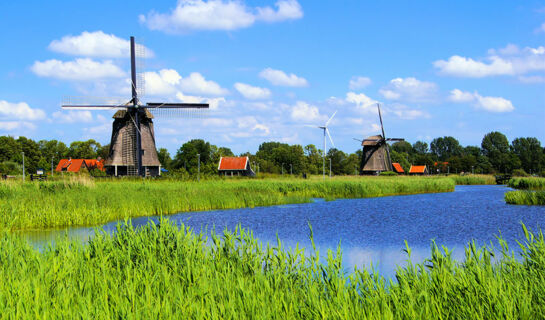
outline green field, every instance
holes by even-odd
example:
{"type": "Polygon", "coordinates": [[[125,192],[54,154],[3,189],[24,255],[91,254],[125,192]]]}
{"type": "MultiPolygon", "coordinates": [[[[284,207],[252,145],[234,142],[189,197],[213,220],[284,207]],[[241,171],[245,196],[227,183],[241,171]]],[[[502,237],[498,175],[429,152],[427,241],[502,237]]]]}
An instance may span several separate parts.
{"type": "Polygon", "coordinates": [[[453,179],[429,177],[343,177],[328,179],[324,182],[321,178],[307,179],[234,179],[185,182],[170,180],[123,180],[119,179],[97,180],[80,177],[74,177],[68,180],[27,183],[4,181],[0,183],[0,229],[19,230],[40,229],[71,226],[90,226],[130,217],[157,215],[166,215],[181,212],[277,205],[281,204],[310,202],[314,198],[324,198],[329,200],[339,198],[359,198],[395,195],[454,191],[453,179]]]}
{"type": "Polygon", "coordinates": [[[91,319],[116,318],[169,319],[173,318],[226,319],[314,319],[321,318],[344,319],[361,318],[378,319],[539,319],[545,314],[545,244],[542,233],[536,237],[528,233],[523,249],[523,259],[515,259],[508,251],[504,242],[500,240],[504,252],[495,256],[487,249],[468,245],[464,263],[454,261],[447,249],[432,245],[431,258],[420,264],[409,263],[406,267],[398,269],[394,279],[388,280],[368,270],[344,270],[342,266],[342,251],[328,252],[326,260],[319,259],[320,253],[297,248],[287,252],[279,245],[263,247],[246,231],[238,230],[208,239],[184,227],[180,229],[162,220],[160,226],[150,225],[138,231],[130,227],[118,227],[116,235],[98,234],[86,245],[65,240],[39,251],[14,234],[0,233],[0,309],[2,318],[80,318],[91,319]]]}

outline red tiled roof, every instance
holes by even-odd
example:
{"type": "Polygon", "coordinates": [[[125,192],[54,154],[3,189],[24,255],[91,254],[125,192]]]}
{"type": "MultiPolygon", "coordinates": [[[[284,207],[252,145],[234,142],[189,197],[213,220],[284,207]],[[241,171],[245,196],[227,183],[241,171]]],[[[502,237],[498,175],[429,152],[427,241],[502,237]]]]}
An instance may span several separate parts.
{"type": "Polygon", "coordinates": [[[247,165],[248,157],[221,157],[219,163],[218,170],[245,170],[247,165]]]}
{"type": "Polygon", "coordinates": [[[422,166],[411,166],[409,173],[425,173],[426,169],[426,166],[424,165],[422,166]]]}
{"type": "Polygon", "coordinates": [[[61,159],[56,169],[59,172],[63,171],[74,172],[79,172],[83,166],[89,169],[93,169],[96,168],[103,171],[105,166],[103,166],[104,162],[103,160],[89,159],[61,159]]]}
{"type": "Polygon", "coordinates": [[[404,173],[404,169],[402,167],[399,163],[392,163],[393,166],[395,171],[398,173],[404,173]]]}

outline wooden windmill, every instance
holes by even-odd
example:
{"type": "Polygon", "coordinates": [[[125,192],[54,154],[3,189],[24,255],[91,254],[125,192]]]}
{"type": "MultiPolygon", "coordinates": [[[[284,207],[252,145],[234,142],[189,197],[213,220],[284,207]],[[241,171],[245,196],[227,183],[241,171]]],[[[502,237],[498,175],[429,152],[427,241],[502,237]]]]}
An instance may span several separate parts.
{"type": "Polygon", "coordinates": [[[360,167],[360,174],[377,174],[383,171],[393,171],[388,142],[391,141],[405,141],[401,138],[386,138],[379,104],[377,104],[378,111],[381,127],[382,135],[377,135],[371,136],[363,140],[359,140],[363,148],[360,167]]]}
{"type": "Polygon", "coordinates": [[[153,122],[154,114],[164,114],[164,110],[170,115],[187,110],[201,110],[209,108],[209,104],[191,103],[153,103],[141,104],[138,97],[135,49],[134,37],[130,37],[131,75],[132,98],[127,103],[120,105],[88,105],[66,104],[61,107],[65,109],[87,110],[108,109],[120,109],[113,115],[114,119],[109,154],[105,162],[106,173],[117,176],[133,175],[148,176],[160,176],[160,163],[157,155],[153,122]]]}

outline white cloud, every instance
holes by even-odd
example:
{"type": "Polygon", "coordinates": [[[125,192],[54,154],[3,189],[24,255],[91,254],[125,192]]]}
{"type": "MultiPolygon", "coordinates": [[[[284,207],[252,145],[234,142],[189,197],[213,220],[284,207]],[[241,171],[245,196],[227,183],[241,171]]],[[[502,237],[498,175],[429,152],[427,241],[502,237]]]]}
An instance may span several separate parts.
{"type": "Polygon", "coordinates": [[[257,87],[242,83],[241,83],[236,82],[234,86],[237,91],[246,98],[255,100],[256,99],[265,99],[270,98],[271,94],[270,90],[266,88],[257,87]]]}
{"type": "Polygon", "coordinates": [[[359,112],[366,112],[371,110],[374,111],[377,103],[379,103],[377,101],[369,97],[362,93],[357,94],[353,92],[347,92],[345,101],[349,103],[355,104],[359,112]]]}
{"type": "Polygon", "coordinates": [[[358,90],[364,88],[368,86],[372,83],[371,79],[367,77],[355,76],[354,78],[353,76],[349,82],[349,89],[352,90],[358,90]]]}
{"type": "Polygon", "coordinates": [[[267,22],[277,22],[287,20],[292,20],[299,19],[303,17],[303,13],[302,9],[300,5],[297,1],[293,0],[286,0],[282,1],[277,1],[274,6],[278,8],[275,10],[270,7],[257,8],[257,14],[256,19],[261,20],[267,22]]]}
{"type": "Polygon", "coordinates": [[[440,60],[433,62],[434,66],[438,69],[440,74],[448,76],[464,77],[479,78],[493,76],[512,76],[545,71],[545,47],[541,46],[536,48],[526,47],[522,49],[515,45],[511,44],[504,48],[498,49],[490,49],[486,58],[481,60],[476,60],[469,58],[456,55],[451,57],[447,60],[440,60]]]}
{"type": "Polygon", "coordinates": [[[189,77],[185,77],[180,80],[180,85],[182,90],[192,94],[218,96],[227,94],[229,90],[223,89],[220,85],[213,81],[207,80],[198,72],[192,72],[189,77]]]}
{"type": "Polygon", "coordinates": [[[391,100],[395,100],[413,102],[427,102],[434,101],[437,90],[437,85],[431,82],[421,81],[413,77],[409,77],[407,78],[398,78],[392,79],[388,85],[380,89],[379,92],[384,98],[391,100]]]}
{"type": "Polygon", "coordinates": [[[0,130],[8,131],[12,131],[20,129],[32,130],[36,128],[36,126],[32,123],[25,121],[0,121],[0,130]]]}
{"type": "MultiPolygon", "coordinates": [[[[68,35],[61,38],[61,40],[54,40],[49,44],[48,48],[53,51],[65,54],[88,57],[105,57],[109,58],[130,57],[130,44],[129,40],[122,39],[112,34],[106,34],[102,31],[89,32],[85,31],[77,36],[68,35]]],[[[151,57],[154,55],[152,51],[144,47],[139,48],[137,43],[137,51],[144,51],[145,57],[151,57]]]]}
{"type": "Polygon", "coordinates": [[[89,122],[91,122],[94,120],[90,111],[57,111],[52,114],[52,117],[59,122],[64,123],[89,122]]]}
{"type": "Polygon", "coordinates": [[[55,78],[65,80],[77,80],[82,81],[89,80],[93,80],[105,78],[119,78],[125,76],[125,72],[122,70],[110,60],[106,60],[101,62],[86,58],[80,58],[73,61],[69,61],[65,62],[53,59],[42,62],[38,61],[35,62],[31,69],[37,76],[55,78]]]}
{"type": "Polygon", "coordinates": [[[291,107],[291,118],[295,120],[314,121],[319,120],[324,118],[320,114],[318,108],[303,101],[297,101],[295,105],[291,107]]]}
{"type": "Polygon", "coordinates": [[[227,94],[228,90],[224,89],[220,85],[213,81],[207,80],[200,73],[196,72],[191,73],[188,77],[182,77],[175,69],[163,69],[157,72],[145,72],[145,79],[146,93],[149,95],[170,95],[181,91],[193,94],[211,96],[217,96],[227,94]]]}
{"type": "Polygon", "coordinates": [[[29,120],[27,121],[41,120],[45,118],[45,112],[40,109],[32,109],[26,102],[12,103],[4,100],[0,100],[0,118],[8,119],[29,120]]]}
{"type": "Polygon", "coordinates": [[[272,84],[276,86],[299,87],[305,87],[309,85],[306,79],[298,76],[292,73],[288,75],[283,71],[270,68],[266,68],[259,73],[259,76],[267,80],[272,84]]]}
{"type": "Polygon", "coordinates": [[[234,30],[248,27],[252,25],[257,21],[274,22],[297,19],[301,18],[303,14],[301,7],[297,1],[293,0],[283,0],[276,2],[276,10],[270,7],[250,8],[240,1],[222,0],[212,0],[208,1],[198,0],[180,0],[175,8],[169,13],[158,13],[153,11],[145,15],[139,15],[140,22],[146,25],[149,29],[163,31],[169,33],[186,33],[193,30],[234,30]]]}
{"type": "Polygon", "coordinates": [[[416,109],[411,109],[408,107],[404,105],[397,104],[388,109],[390,110],[389,111],[398,117],[404,120],[411,120],[425,118],[430,118],[430,115],[426,112],[422,110],[416,109]]]}
{"type": "Polygon", "coordinates": [[[545,32],[545,23],[544,23],[540,25],[541,26],[537,28],[536,31],[538,33],[540,33],[545,32]]]}
{"type": "Polygon", "coordinates": [[[458,103],[467,103],[471,102],[476,108],[485,110],[486,111],[499,113],[506,112],[510,112],[514,110],[514,107],[511,101],[501,97],[482,96],[476,92],[472,93],[462,91],[458,89],[455,89],[450,92],[449,100],[458,103]]]}

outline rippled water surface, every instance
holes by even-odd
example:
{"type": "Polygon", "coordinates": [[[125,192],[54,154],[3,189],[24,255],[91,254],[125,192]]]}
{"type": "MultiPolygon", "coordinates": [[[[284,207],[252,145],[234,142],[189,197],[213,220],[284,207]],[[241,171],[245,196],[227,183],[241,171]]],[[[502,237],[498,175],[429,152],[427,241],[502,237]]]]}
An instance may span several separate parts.
{"type": "MultiPolygon", "coordinates": [[[[371,262],[383,275],[392,276],[397,265],[402,265],[407,258],[403,250],[406,239],[413,251],[413,261],[418,262],[429,256],[431,240],[455,250],[453,255],[460,260],[464,257],[463,246],[473,239],[480,245],[493,243],[497,245],[496,236],[500,235],[516,250],[516,239],[521,240],[523,235],[520,223],[524,223],[530,230],[539,230],[545,223],[545,206],[517,206],[504,204],[503,194],[510,189],[503,186],[457,186],[455,192],[361,199],[346,199],[327,202],[318,200],[313,203],[242,209],[187,213],[168,216],[171,220],[191,226],[195,231],[233,229],[239,224],[253,231],[254,235],[263,242],[276,243],[276,235],[287,246],[294,247],[296,243],[310,249],[309,230],[308,224],[312,224],[315,242],[322,253],[327,249],[335,250],[340,242],[346,268],[369,266],[371,262]]],[[[68,237],[86,239],[93,234],[92,228],[75,228],[67,230],[61,230],[24,234],[33,242],[38,244],[53,240],[60,234],[68,233],[68,237]]],[[[146,224],[150,218],[156,222],[158,217],[133,219],[133,225],[146,224]]],[[[117,222],[103,226],[106,231],[113,230],[117,222]]]]}

